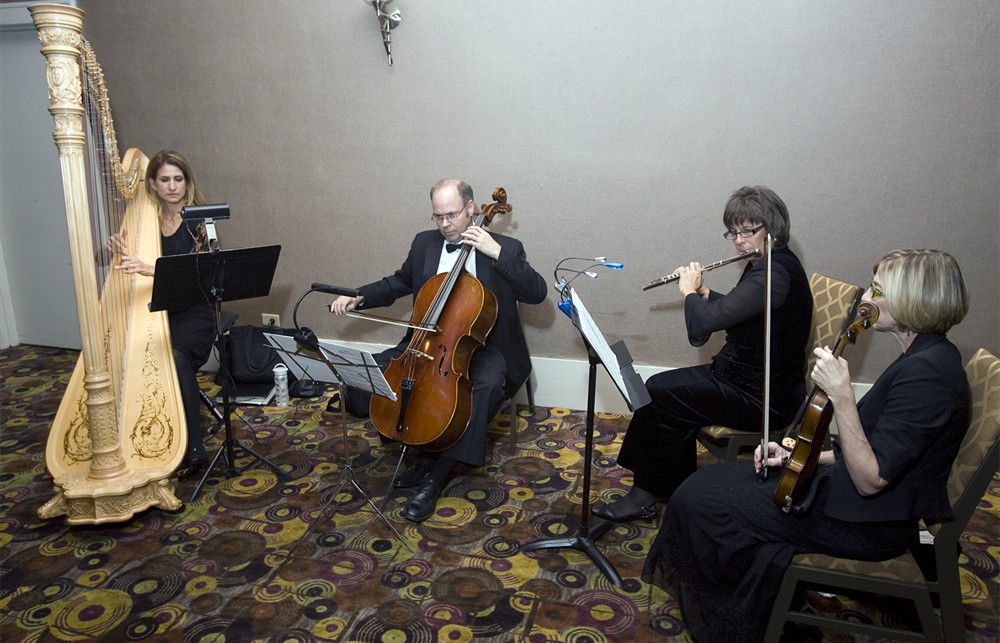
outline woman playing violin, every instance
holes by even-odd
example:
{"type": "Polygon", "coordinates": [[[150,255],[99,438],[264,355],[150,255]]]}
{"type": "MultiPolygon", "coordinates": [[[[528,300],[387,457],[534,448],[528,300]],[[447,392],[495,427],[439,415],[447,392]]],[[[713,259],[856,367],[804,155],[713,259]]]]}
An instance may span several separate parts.
{"type": "Polygon", "coordinates": [[[701,426],[719,424],[749,431],[761,431],[763,411],[767,235],[772,236],[772,325],[780,331],[780,341],[772,341],[770,420],[777,425],[790,424],[804,396],[805,349],[811,326],[812,299],[808,280],[796,255],[788,247],[790,225],[787,209],[780,197],[767,187],[742,187],[731,195],[724,208],[725,239],[731,240],[739,254],[759,250],[760,258],[748,263],[737,285],[725,295],[703,285],[701,264],[695,263],[677,269],[679,289],[682,295],[689,343],[702,347],[717,330],[726,332],[726,343],[710,364],[675,369],[656,374],[645,383],[653,401],[635,412],[619,451],[618,464],[634,471],[634,484],[627,494],[611,503],[593,506],[593,514],[616,521],[653,518],[657,499],[667,499],[696,466],[696,439],[701,426]]]}
{"type": "Polygon", "coordinates": [[[856,403],[847,361],[827,348],[816,348],[817,362],[810,376],[832,401],[838,432],[832,449],[820,454],[814,499],[805,513],[794,517],[782,512],[773,499],[779,476],[769,476],[762,485],[755,482],[761,465],[779,467],[790,452],[771,441],[764,456],[758,447],[754,460],[727,463],[699,470],[678,489],[667,506],[662,526],[647,559],[644,577],[666,588],[680,603],[685,623],[696,640],[761,640],[784,572],[794,555],[813,552],[861,560],[886,560],[902,554],[918,535],[918,520],[937,521],[952,517],[945,484],[966,429],[969,405],[967,381],[958,349],[944,335],[964,318],[969,306],[968,292],[960,268],[949,254],[932,250],[896,250],[882,257],[874,267],[871,285],[862,298],[879,309],[873,329],[895,336],[903,352],[878,378],[868,393],[856,403]]]}

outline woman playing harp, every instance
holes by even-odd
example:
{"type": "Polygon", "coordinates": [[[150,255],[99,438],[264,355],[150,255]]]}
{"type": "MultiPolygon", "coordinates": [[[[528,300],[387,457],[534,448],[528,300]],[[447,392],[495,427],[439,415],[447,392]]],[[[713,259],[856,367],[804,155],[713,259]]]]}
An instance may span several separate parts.
{"type": "MultiPolygon", "coordinates": [[[[181,479],[201,472],[208,460],[204,447],[200,413],[200,400],[197,370],[208,360],[216,333],[215,314],[211,303],[207,300],[181,310],[171,310],[168,314],[173,359],[175,363],[187,426],[188,448],[184,461],[177,473],[181,479]]],[[[204,223],[193,224],[182,219],[181,212],[184,206],[205,204],[205,199],[198,189],[191,165],[178,151],[164,150],[156,154],[147,165],[145,188],[149,197],[157,205],[162,255],[174,255],[208,251],[208,242],[204,223]]],[[[112,247],[119,259],[115,267],[128,273],[150,277],[154,276],[154,266],[144,262],[130,251],[126,233],[117,233],[112,236],[112,247]]]]}

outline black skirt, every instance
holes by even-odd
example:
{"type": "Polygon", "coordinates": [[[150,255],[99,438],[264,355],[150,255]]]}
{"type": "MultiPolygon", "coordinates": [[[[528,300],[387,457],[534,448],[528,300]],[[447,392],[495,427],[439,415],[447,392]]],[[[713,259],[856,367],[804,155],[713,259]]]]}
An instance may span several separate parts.
{"type": "Polygon", "coordinates": [[[828,496],[822,484],[812,507],[802,516],[785,514],[772,501],[781,473],[774,470],[763,483],[757,478],[752,461],[741,461],[712,465],[698,470],[679,487],[668,504],[661,527],[647,558],[642,578],[659,586],[680,602],[684,623],[698,641],[762,641],[773,603],[788,565],[796,554],[811,552],[862,560],[885,560],[901,554],[917,533],[916,521],[885,523],[849,523],[827,517],[823,511],[828,496]]]}

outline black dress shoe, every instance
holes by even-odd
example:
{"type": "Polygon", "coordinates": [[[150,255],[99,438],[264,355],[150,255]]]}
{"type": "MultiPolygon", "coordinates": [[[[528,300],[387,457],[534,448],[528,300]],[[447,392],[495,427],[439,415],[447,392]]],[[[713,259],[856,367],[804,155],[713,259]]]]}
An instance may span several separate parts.
{"type": "Polygon", "coordinates": [[[407,519],[414,522],[421,522],[425,520],[434,513],[436,502],[441,492],[441,486],[436,480],[430,479],[425,481],[415,494],[412,497],[403,512],[403,516],[407,519]]]}
{"type": "Polygon", "coordinates": [[[185,479],[200,474],[205,468],[207,464],[207,460],[197,460],[195,461],[185,462],[177,469],[176,474],[179,479],[185,479]]]}
{"type": "Polygon", "coordinates": [[[628,522],[634,520],[648,520],[656,517],[655,503],[648,506],[640,507],[629,512],[617,513],[613,510],[611,504],[602,504],[591,507],[591,513],[602,518],[616,522],[628,522]]]}

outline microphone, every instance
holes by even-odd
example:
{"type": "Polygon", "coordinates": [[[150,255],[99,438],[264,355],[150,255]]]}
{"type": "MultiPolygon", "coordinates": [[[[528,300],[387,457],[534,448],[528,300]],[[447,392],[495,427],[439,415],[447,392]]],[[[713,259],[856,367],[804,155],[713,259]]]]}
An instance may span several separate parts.
{"type": "Polygon", "coordinates": [[[313,283],[311,286],[311,290],[329,294],[353,297],[359,296],[360,292],[358,289],[352,289],[319,283],[313,283]]]}

